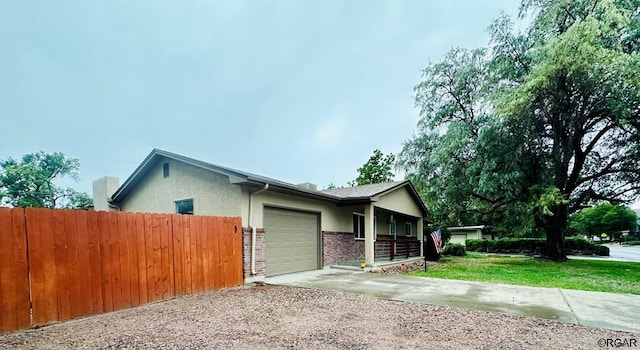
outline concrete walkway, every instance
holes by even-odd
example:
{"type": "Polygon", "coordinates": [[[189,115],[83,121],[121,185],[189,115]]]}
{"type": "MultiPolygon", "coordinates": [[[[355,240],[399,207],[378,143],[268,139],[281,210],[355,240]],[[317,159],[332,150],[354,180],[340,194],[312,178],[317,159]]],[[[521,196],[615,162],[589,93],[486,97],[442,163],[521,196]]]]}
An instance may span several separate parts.
{"type": "Polygon", "coordinates": [[[266,278],[266,283],[287,286],[313,288],[369,295],[390,300],[458,307],[523,316],[530,316],[595,327],[632,332],[640,334],[640,323],[637,318],[640,313],[640,295],[593,292],[552,288],[545,288],[476,282],[382,274],[329,269],[325,269],[266,278]]]}

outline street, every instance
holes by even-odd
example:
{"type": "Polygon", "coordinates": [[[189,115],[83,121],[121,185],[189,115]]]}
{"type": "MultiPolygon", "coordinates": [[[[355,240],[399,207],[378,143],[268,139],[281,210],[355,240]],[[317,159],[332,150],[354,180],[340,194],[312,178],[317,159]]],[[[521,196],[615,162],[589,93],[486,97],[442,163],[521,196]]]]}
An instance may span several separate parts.
{"type": "Polygon", "coordinates": [[[640,262],[640,246],[629,246],[614,244],[607,244],[610,250],[610,257],[613,259],[632,261],[640,262]]]}

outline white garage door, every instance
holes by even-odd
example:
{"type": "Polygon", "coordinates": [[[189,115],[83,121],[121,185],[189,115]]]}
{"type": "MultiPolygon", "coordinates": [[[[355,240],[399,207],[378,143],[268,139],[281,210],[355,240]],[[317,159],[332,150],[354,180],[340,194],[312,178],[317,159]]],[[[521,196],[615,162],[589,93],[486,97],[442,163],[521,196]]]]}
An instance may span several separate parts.
{"type": "Polygon", "coordinates": [[[270,276],[288,273],[317,269],[319,265],[318,259],[319,249],[319,226],[318,214],[314,213],[272,208],[265,208],[264,218],[266,260],[266,275],[270,276]]]}
{"type": "Polygon", "coordinates": [[[467,238],[467,234],[465,233],[452,233],[450,237],[449,243],[458,243],[463,245],[464,247],[467,238]]]}

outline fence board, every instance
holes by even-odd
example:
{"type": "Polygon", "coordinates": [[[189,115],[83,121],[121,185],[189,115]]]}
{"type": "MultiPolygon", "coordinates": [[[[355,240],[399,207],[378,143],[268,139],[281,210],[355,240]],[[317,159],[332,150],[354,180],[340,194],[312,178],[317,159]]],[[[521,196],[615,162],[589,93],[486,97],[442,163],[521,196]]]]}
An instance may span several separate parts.
{"type": "Polygon", "coordinates": [[[156,295],[155,291],[156,279],[154,260],[154,253],[153,230],[153,222],[151,214],[144,214],[144,223],[145,245],[146,274],[147,278],[147,300],[150,302],[156,301],[156,295]]]}
{"type": "Polygon", "coordinates": [[[119,268],[121,300],[121,308],[129,308],[132,306],[131,297],[131,285],[129,259],[130,259],[128,239],[129,234],[127,224],[126,213],[121,212],[114,213],[117,218],[117,235],[119,254],[119,268]]]}
{"type": "Polygon", "coordinates": [[[101,274],[102,278],[101,287],[103,302],[103,308],[104,312],[114,311],[112,287],[111,285],[112,281],[112,266],[110,262],[112,254],[111,251],[112,247],[110,243],[111,238],[110,234],[109,212],[98,212],[98,224],[100,235],[99,237],[101,258],[101,274]]]}
{"type": "Polygon", "coordinates": [[[34,310],[33,321],[36,325],[47,324],[47,319],[45,289],[45,270],[44,265],[45,261],[44,252],[41,236],[41,228],[43,225],[44,217],[36,209],[30,208],[26,208],[26,214],[27,236],[28,242],[30,265],[32,306],[34,310]]]}
{"type": "Polygon", "coordinates": [[[203,229],[207,232],[207,236],[211,242],[211,249],[214,254],[214,262],[213,271],[212,271],[215,283],[211,286],[209,290],[221,288],[224,284],[224,266],[223,266],[225,255],[224,246],[220,244],[220,234],[223,227],[223,221],[218,218],[206,218],[207,223],[203,229]]]}
{"type": "Polygon", "coordinates": [[[92,314],[91,301],[91,284],[91,269],[89,255],[89,242],[87,224],[87,211],[75,211],[77,240],[78,276],[79,288],[81,301],[80,306],[80,315],[88,315],[92,314]]]}
{"type": "Polygon", "coordinates": [[[185,295],[184,276],[184,254],[183,239],[184,235],[183,226],[184,228],[182,215],[174,215],[171,219],[173,239],[173,253],[174,275],[174,288],[176,296],[185,295]]]}
{"type": "Polygon", "coordinates": [[[144,304],[148,302],[147,291],[147,279],[146,256],[146,251],[145,234],[144,230],[145,226],[143,213],[131,214],[134,218],[136,231],[135,230],[137,253],[138,283],[139,303],[144,304]]]}
{"type": "Polygon", "coordinates": [[[160,231],[162,224],[162,219],[157,216],[152,216],[153,224],[152,222],[153,228],[152,234],[153,246],[153,273],[154,289],[155,293],[153,297],[153,301],[161,300],[162,294],[162,279],[161,275],[162,269],[161,241],[161,236],[160,231]]]}
{"type": "Polygon", "coordinates": [[[202,290],[205,291],[212,289],[214,284],[214,279],[215,277],[213,271],[212,266],[209,265],[209,261],[218,258],[213,254],[212,249],[213,239],[209,235],[208,225],[209,223],[206,217],[200,217],[198,223],[198,229],[201,235],[201,247],[202,255],[201,259],[202,265],[202,273],[203,279],[202,290]]]}
{"type": "Polygon", "coordinates": [[[169,228],[170,217],[167,215],[161,215],[160,236],[161,267],[161,280],[162,290],[161,299],[166,299],[174,296],[174,295],[171,277],[172,259],[169,255],[169,242],[171,241],[169,238],[170,233],[169,228]]]}
{"type": "MultiPolygon", "coordinates": [[[[55,225],[54,226],[53,215],[54,211],[50,211],[45,209],[39,209],[41,234],[40,238],[43,248],[43,254],[45,294],[46,312],[45,323],[56,321],[59,319],[59,315],[57,299],[58,277],[56,265],[55,250],[55,241],[53,232],[55,225]]],[[[32,278],[35,275],[32,271],[32,278]]]]}
{"type": "Polygon", "coordinates": [[[28,327],[30,323],[29,291],[28,278],[26,229],[25,224],[24,209],[12,209],[0,208],[0,233],[2,240],[0,247],[0,332],[6,332],[28,327]]]}
{"type": "Polygon", "coordinates": [[[183,230],[183,239],[184,241],[182,245],[183,249],[184,269],[184,278],[185,294],[193,293],[192,268],[191,238],[192,237],[191,230],[191,216],[182,216],[183,230]]]}
{"type": "Polygon", "coordinates": [[[56,299],[58,311],[58,320],[66,320],[70,319],[71,311],[69,289],[69,276],[70,270],[67,245],[67,237],[65,229],[64,215],[63,211],[53,211],[52,216],[54,247],[54,255],[56,270],[57,281],[56,286],[56,299]]]}
{"type": "Polygon", "coordinates": [[[13,262],[14,274],[12,278],[15,280],[16,291],[17,295],[15,311],[16,315],[16,327],[22,328],[29,325],[31,321],[30,312],[30,302],[28,268],[28,251],[26,231],[26,221],[24,209],[20,208],[16,210],[12,210],[12,222],[14,237],[13,244],[14,253],[13,262]]]}
{"type": "Polygon", "coordinates": [[[83,315],[82,310],[82,289],[79,266],[79,254],[78,231],[75,211],[69,210],[62,211],[64,221],[65,229],[64,229],[66,237],[65,242],[66,256],[68,267],[67,275],[68,279],[69,307],[69,319],[75,318],[83,315]]]}
{"type": "Polygon", "coordinates": [[[89,284],[90,302],[90,314],[95,314],[104,312],[103,290],[102,286],[103,282],[102,269],[102,253],[100,247],[100,243],[101,237],[99,227],[98,216],[99,214],[90,213],[86,218],[86,228],[89,264],[89,274],[86,278],[89,284]]]}
{"type": "Polygon", "coordinates": [[[191,225],[191,240],[190,249],[191,253],[192,277],[192,293],[202,292],[201,286],[202,282],[200,267],[199,262],[201,258],[201,255],[198,249],[200,247],[201,241],[199,231],[199,226],[198,221],[199,217],[190,217],[191,225]]]}
{"type": "Polygon", "coordinates": [[[68,210],[0,208],[0,233],[5,244],[0,245],[0,333],[98,313],[107,312],[186,294],[234,286],[242,283],[242,241],[237,229],[240,225],[240,218],[226,218],[168,214],[139,214],[116,212],[99,212],[68,210]]]}
{"type": "Polygon", "coordinates": [[[231,236],[221,240],[226,246],[225,276],[224,286],[234,285],[238,285],[242,283],[242,228],[241,221],[237,218],[226,217],[224,220],[224,228],[219,232],[231,236]]]}
{"type": "Polygon", "coordinates": [[[127,239],[129,250],[129,267],[130,297],[131,305],[134,306],[140,305],[139,280],[140,281],[138,263],[138,245],[140,244],[137,239],[136,220],[136,214],[132,215],[126,215],[127,233],[127,239]]]}

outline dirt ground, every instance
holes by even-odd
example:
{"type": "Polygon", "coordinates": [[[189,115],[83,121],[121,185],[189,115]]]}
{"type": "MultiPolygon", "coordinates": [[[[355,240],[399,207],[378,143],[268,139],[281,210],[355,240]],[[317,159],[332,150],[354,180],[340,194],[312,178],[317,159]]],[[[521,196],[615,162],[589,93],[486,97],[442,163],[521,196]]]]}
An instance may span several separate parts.
{"type": "Polygon", "coordinates": [[[600,339],[639,339],[640,335],[586,327],[539,319],[518,317],[454,308],[389,301],[366,296],[298,288],[271,286],[243,286],[235,288],[182,297],[131,309],[85,318],[36,329],[0,335],[0,348],[5,349],[210,349],[214,348],[257,349],[598,349],[600,339]]]}

